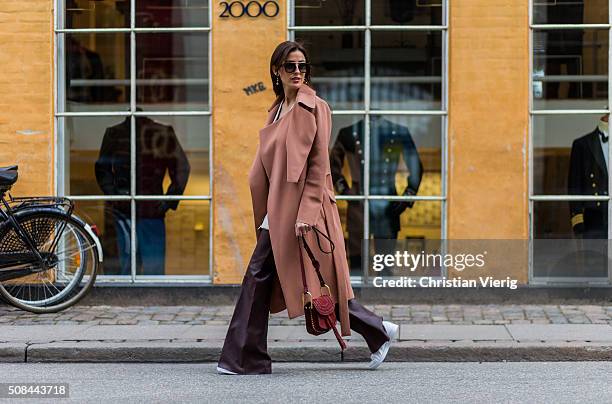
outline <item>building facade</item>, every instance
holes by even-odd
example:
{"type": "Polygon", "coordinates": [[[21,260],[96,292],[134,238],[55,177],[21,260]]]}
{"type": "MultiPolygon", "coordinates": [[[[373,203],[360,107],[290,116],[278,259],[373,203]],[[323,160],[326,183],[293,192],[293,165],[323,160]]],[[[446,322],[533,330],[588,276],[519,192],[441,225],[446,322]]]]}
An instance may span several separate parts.
{"type": "Polygon", "coordinates": [[[269,73],[270,56],[277,44],[287,39],[303,41],[311,59],[314,89],[333,109],[330,163],[354,283],[368,285],[377,274],[371,264],[373,255],[400,249],[418,252],[488,252],[488,265],[480,271],[465,271],[451,265],[406,272],[394,267],[387,275],[512,278],[524,285],[612,285],[612,272],[608,268],[610,229],[607,125],[610,93],[610,0],[509,0],[504,2],[432,0],[287,0],[212,2],[205,0],[7,0],[0,3],[0,53],[3,57],[0,165],[20,165],[20,178],[13,195],[67,195],[76,201],[77,212],[99,227],[105,258],[98,283],[145,284],[239,284],[256,241],[247,176],[267,112],[274,98],[269,73]]]}

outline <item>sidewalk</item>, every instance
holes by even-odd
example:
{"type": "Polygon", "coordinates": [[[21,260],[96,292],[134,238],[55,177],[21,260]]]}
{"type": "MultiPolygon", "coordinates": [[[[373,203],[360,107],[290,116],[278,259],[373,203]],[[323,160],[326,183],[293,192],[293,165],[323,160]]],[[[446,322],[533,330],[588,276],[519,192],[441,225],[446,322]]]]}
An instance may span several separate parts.
{"type": "MultiPolygon", "coordinates": [[[[501,361],[612,360],[612,305],[368,305],[371,310],[401,325],[399,337],[391,348],[387,361],[501,361]]],[[[142,307],[78,306],[56,314],[36,315],[0,305],[0,362],[204,362],[217,360],[234,306],[199,307],[195,306],[142,307]]],[[[306,333],[302,318],[289,320],[284,312],[271,315],[268,337],[270,355],[277,361],[340,361],[339,348],[332,334],[315,337],[306,333]]],[[[345,353],[344,361],[366,361],[370,356],[362,337],[354,333],[348,340],[349,349],[345,353]]]]}

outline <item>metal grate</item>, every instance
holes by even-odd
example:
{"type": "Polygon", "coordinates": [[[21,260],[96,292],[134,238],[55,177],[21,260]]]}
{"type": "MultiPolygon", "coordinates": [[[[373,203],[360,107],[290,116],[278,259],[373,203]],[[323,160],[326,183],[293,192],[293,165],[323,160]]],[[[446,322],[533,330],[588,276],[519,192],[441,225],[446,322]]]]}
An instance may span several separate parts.
{"type": "MultiPolygon", "coordinates": [[[[50,241],[52,241],[55,234],[55,225],[56,221],[54,218],[46,217],[37,217],[33,218],[30,218],[20,224],[32,240],[39,250],[46,244],[51,245],[50,241]]],[[[7,231],[0,235],[0,253],[13,253],[26,252],[30,251],[26,244],[12,227],[7,231]]]]}

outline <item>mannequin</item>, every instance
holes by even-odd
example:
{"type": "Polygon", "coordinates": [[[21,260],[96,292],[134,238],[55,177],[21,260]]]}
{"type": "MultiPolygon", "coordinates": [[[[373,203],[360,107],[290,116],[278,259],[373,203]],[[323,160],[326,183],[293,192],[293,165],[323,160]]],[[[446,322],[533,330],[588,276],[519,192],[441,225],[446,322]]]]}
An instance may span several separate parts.
{"type": "MultiPolygon", "coordinates": [[[[136,120],[136,194],[141,195],[183,195],[187,184],[191,168],[187,157],[172,126],[164,124],[140,115],[136,120]],[[166,172],[170,179],[169,186],[163,186],[166,172]]],[[[179,203],[176,199],[161,201],[139,201],[136,205],[137,268],[145,275],[165,275],[166,234],[165,217],[169,209],[176,210],[179,203]]],[[[94,168],[98,185],[105,195],[130,195],[130,120],[128,116],[124,121],[106,129],[97,161],[94,168]]],[[[114,224],[119,262],[118,275],[129,275],[131,266],[130,242],[131,216],[130,201],[114,200],[107,200],[105,212],[111,213],[107,216],[114,224]]]]}
{"type": "MultiPolygon", "coordinates": [[[[370,194],[396,196],[395,178],[401,156],[408,168],[407,185],[400,195],[412,196],[417,194],[423,174],[423,165],[409,129],[404,126],[390,121],[381,116],[372,115],[370,125],[370,194]]],[[[330,153],[330,164],[333,182],[337,193],[341,195],[363,195],[364,169],[365,156],[362,144],[365,124],[363,119],[354,124],[341,129],[330,153]],[[351,186],[341,171],[346,158],[352,179],[351,186]]],[[[394,243],[400,228],[400,216],[407,208],[412,208],[414,201],[371,200],[369,220],[370,235],[376,240],[384,240],[383,245],[394,251],[394,243]]],[[[347,250],[352,271],[358,274],[361,270],[362,240],[370,237],[363,237],[363,201],[349,201],[346,220],[348,231],[347,250]]],[[[387,271],[383,271],[379,275],[392,275],[387,271]]],[[[375,245],[377,253],[385,252],[375,245]]]]}
{"type": "MultiPolygon", "coordinates": [[[[568,195],[587,195],[604,196],[608,195],[608,114],[601,117],[595,130],[575,140],[572,145],[568,178],[568,195]]],[[[608,209],[606,203],[602,201],[570,201],[571,224],[575,238],[596,239],[607,238],[608,209]]]]}

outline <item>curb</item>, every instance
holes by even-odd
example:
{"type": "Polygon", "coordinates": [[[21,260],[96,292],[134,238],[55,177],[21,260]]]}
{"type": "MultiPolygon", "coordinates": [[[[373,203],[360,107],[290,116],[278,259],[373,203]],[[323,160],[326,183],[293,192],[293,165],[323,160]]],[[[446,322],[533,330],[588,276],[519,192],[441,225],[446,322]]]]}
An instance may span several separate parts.
{"type": "MultiPolygon", "coordinates": [[[[96,341],[38,343],[29,345],[21,344],[0,344],[0,362],[19,362],[42,363],[75,362],[88,363],[120,362],[135,363],[157,362],[176,363],[217,362],[221,349],[220,342],[172,342],[162,341],[108,342],[96,341]]],[[[403,362],[489,362],[512,361],[612,361],[612,344],[602,343],[569,342],[541,343],[459,341],[455,342],[415,342],[394,342],[386,361],[403,362]]],[[[318,343],[305,341],[300,343],[274,342],[269,343],[268,350],[274,362],[340,362],[340,351],[336,343],[318,343]]],[[[364,345],[363,347],[350,347],[345,351],[344,362],[368,362],[370,353],[364,345]]]]}
{"type": "Polygon", "coordinates": [[[27,344],[21,343],[4,342],[0,344],[0,363],[13,363],[26,362],[27,360],[26,356],[27,348],[27,344]]]}

